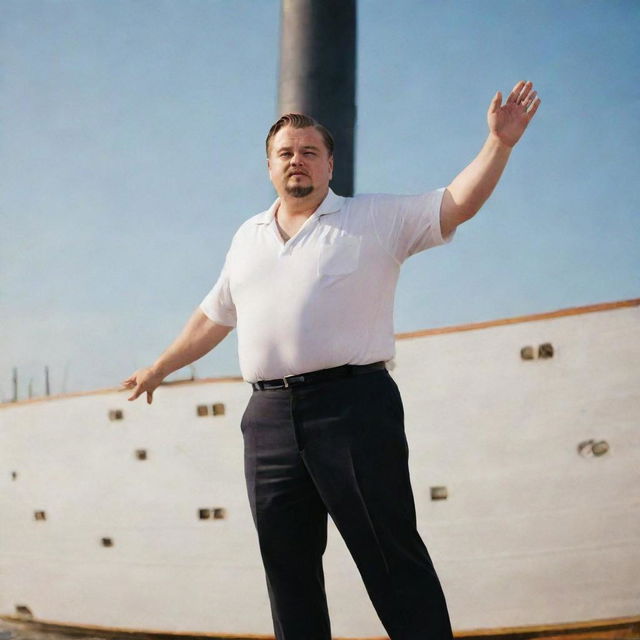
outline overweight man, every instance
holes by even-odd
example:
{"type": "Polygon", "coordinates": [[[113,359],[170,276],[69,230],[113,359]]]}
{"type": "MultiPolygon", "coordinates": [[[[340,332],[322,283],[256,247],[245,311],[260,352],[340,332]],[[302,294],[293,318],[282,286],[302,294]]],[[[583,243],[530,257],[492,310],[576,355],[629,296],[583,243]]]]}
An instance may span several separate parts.
{"type": "Polygon", "coordinates": [[[268,174],[278,196],[270,208],[243,223],[234,236],[220,276],[172,345],[150,367],[138,370],[122,384],[132,390],[131,401],[146,393],[148,404],[163,378],[208,353],[236,326],[241,373],[254,389],[240,425],[244,440],[244,464],[249,501],[257,532],[277,640],[329,640],[331,636],[322,565],[327,538],[327,515],[331,516],[357,565],[375,610],[392,640],[448,640],[452,635],[445,597],[427,550],[417,530],[400,393],[384,364],[394,356],[393,297],[401,265],[410,255],[451,241],[457,226],[474,216],[495,188],[511,153],[541,103],[530,82],[518,82],[503,105],[500,91],[494,96],[488,111],[489,135],[478,156],[445,188],[410,196],[366,194],[349,198],[336,195],[329,187],[333,169],[333,140],[328,130],[307,116],[287,113],[272,126],[266,140],[268,174]]]}

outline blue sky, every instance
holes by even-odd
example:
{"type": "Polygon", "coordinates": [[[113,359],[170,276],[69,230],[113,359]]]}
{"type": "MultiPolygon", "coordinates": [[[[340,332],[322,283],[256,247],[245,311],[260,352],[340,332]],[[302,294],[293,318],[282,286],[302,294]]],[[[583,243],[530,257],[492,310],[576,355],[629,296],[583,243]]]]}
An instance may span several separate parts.
{"type": "MultiPolygon", "coordinates": [[[[151,363],[172,340],[216,279],[232,234],[243,220],[268,206],[275,196],[266,175],[263,140],[276,114],[279,20],[277,0],[1,0],[0,166],[3,178],[0,193],[0,400],[11,397],[11,369],[18,366],[23,398],[30,378],[35,395],[43,392],[43,368],[49,364],[53,393],[113,386],[136,368],[151,363]]],[[[640,232],[637,153],[640,140],[640,4],[632,1],[462,0],[403,1],[361,0],[358,9],[358,116],[356,146],[356,192],[416,193],[445,185],[476,155],[486,137],[486,109],[496,89],[507,94],[518,79],[533,80],[542,98],[542,106],[515,152],[495,193],[476,218],[461,226],[453,243],[413,257],[404,265],[396,300],[396,331],[403,331],[473,322],[640,296],[640,232]]],[[[234,335],[195,365],[198,376],[238,374],[234,335]]]]}

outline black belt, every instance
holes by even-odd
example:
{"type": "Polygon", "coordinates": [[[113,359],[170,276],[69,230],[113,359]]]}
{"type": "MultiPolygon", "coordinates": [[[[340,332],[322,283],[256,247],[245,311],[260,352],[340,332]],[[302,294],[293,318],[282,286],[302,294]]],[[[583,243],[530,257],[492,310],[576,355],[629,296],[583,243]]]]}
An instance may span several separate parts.
{"type": "Polygon", "coordinates": [[[280,389],[309,384],[335,379],[344,378],[355,375],[358,375],[384,369],[386,368],[384,361],[364,365],[347,365],[300,374],[286,376],[283,378],[261,381],[251,383],[254,390],[276,389],[280,389]]]}

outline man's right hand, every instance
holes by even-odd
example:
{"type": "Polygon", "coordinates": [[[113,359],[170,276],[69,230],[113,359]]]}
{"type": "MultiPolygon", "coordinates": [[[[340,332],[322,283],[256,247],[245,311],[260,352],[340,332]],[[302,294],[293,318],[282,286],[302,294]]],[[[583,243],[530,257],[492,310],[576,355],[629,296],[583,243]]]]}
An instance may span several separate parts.
{"type": "Polygon", "coordinates": [[[148,405],[152,403],[153,393],[163,380],[165,376],[153,366],[139,369],[128,378],[122,382],[122,387],[128,389],[134,389],[133,394],[127,399],[130,401],[137,399],[142,393],[146,392],[148,405]]]}
{"type": "Polygon", "coordinates": [[[193,362],[206,354],[212,349],[231,331],[233,327],[218,324],[209,319],[198,306],[180,334],[171,345],[156,361],[154,365],[137,370],[134,374],[122,382],[122,389],[133,389],[133,394],[127,399],[131,401],[137,399],[141,394],[146,392],[148,405],[152,403],[153,393],[167,375],[193,362]]]}

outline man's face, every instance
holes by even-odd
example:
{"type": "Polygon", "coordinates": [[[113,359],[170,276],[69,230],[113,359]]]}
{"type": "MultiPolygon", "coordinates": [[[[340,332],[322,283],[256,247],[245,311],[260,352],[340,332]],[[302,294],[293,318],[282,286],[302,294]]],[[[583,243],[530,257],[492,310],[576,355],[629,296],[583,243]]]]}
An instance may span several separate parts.
{"type": "Polygon", "coordinates": [[[279,196],[287,195],[302,198],[314,192],[325,194],[332,176],[333,164],[333,157],[329,155],[321,133],[313,127],[298,129],[288,126],[279,130],[271,141],[268,159],[269,176],[279,196]]]}

